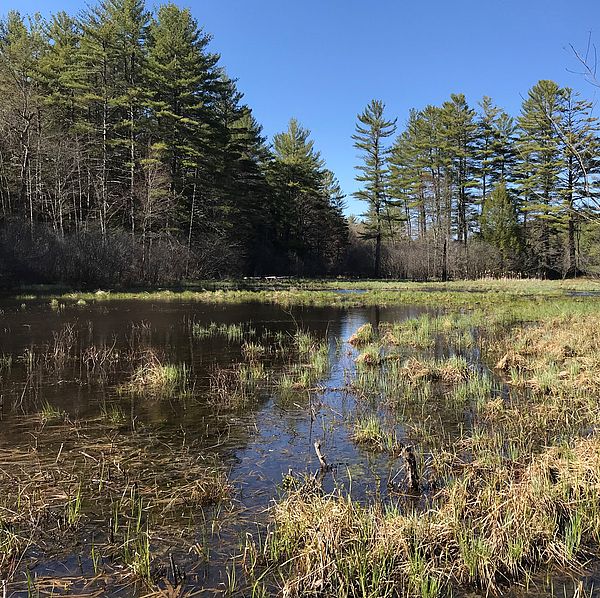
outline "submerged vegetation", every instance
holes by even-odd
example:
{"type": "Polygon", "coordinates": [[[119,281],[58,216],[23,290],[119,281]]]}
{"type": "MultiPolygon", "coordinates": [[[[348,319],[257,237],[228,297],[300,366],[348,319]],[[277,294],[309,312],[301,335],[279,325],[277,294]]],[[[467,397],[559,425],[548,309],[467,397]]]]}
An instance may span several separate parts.
{"type": "MultiPolygon", "coordinates": [[[[488,303],[476,303],[481,287],[427,292],[420,286],[409,293],[423,297],[420,307],[404,308],[405,291],[385,290],[397,308],[335,311],[353,326],[330,329],[330,310],[270,307],[272,321],[262,322],[254,302],[247,306],[248,319],[243,322],[239,303],[201,314],[194,303],[132,303],[145,315],[109,335],[102,324],[121,309],[118,303],[62,297],[57,311],[44,299],[42,315],[53,314],[45,338],[3,350],[0,379],[5,421],[21,435],[6,438],[0,482],[0,569],[14,591],[58,589],[57,572],[45,578],[31,565],[33,557],[49,564],[60,558],[82,560],[78,572],[70,570],[72,592],[101,582],[109,595],[134,583],[137,593],[205,591],[256,596],[446,596],[468,591],[479,595],[508,593],[515,583],[527,587],[558,571],[577,576],[588,561],[594,565],[600,541],[600,444],[600,316],[595,296],[566,296],[564,284],[499,283],[488,303]],[[448,291],[454,298],[441,311],[438,296],[448,291]],[[160,323],[151,316],[163,307],[169,315],[160,323]],[[93,402],[86,404],[83,393],[93,393],[93,402]],[[532,298],[528,289],[546,289],[532,298]]],[[[14,322],[36,318],[39,301],[14,302],[14,322]]],[[[367,306],[381,291],[354,295],[367,306]]],[[[207,291],[218,301],[237,291],[207,291]]],[[[275,291],[308,296],[310,290],[275,291]]],[[[271,302],[270,290],[256,294],[271,302]]]]}

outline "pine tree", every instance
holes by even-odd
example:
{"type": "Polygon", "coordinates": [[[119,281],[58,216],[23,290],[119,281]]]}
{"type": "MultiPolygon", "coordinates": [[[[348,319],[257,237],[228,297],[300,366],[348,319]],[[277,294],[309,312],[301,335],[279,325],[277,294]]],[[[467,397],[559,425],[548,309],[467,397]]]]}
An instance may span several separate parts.
{"type": "Polygon", "coordinates": [[[144,0],[105,0],[101,5],[104,20],[113,23],[114,31],[114,45],[112,49],[112,57],[115,67],[112,80],[114,94],[109,103],[115,114],[115,135],[112,142],[116,149],[122,148],[124,176],[127,181],[128,192],[126,201],[127,207],[126,220],[133,236],[135,232],[135,192],[137,168],[142,152],[146,145],[142,135],[142,121],[145,104],[145,89],[144,74],[147,50],[146,45],[147,31],[150,15],[146,10],[144,0]]]}
{"type": "Polygon", "coordinates": [[[358,122],[356,126],[356,133],[351,137],[354,141],[354,147],[362,153],[363,163],[355,168],[362,174],[356,175],[356,180],[363,184],[363,188],[353,194],[359,199],[366,202],[368,207],[366,214],[366,238],[375,239],[374,275],[379,278],[381,271],[381,253],[383,224],[388,197],[389,179],[389,169],[387,159],[390,151],[384,141],[395,133],[396,127],[396,119],[391,121],[386,119],[384,115],[385,105],[379,100],[372,100],[362,113],[358,115],[358,122]]]}
{"type": "Polygon", "coordinates": [[[501,268],[503,269],[507,263],[517,264],[520,247],[520,233],[515,206],[508,191],[505,181],[500,181],[489,194],[483,206],[481,217],[481,235],[484,240],[497,248],[501,257],[501,268]]]}
{"type": "Polygon", "coordinates": [[[447,163],[447,181],[451,186],[447,198],[447,220],[450,224],[454,218],[457,241],[466,245],[469,234],[469,225],[473,216],[472,212],[474,200],[471,191],[477,184],[475,177],[475,142],[476,134],[475,111],[469,107],[463,94],[452,94],[451,100],[444,103],[442,107],[442,134],[447,163]]]}
{"type": "Polygon", "coordinates": [[[339,207],[334,205],[335,184],[332,180],[319,153],[314,147],[314,142],[310,137],[310,131],[301,126],[296,119],[290,119],[287,131],[275,135],[273,142],[273,160],[269,170],[269,180],[276,197],[274,215],[278,230],[278,240],[281,247],[289,256],[290,263],[295,264],[295,271],[316,272],[326,269],[331,256],[339,242],[338,235],[343,229],[339,207]],[[336,234],[332,235],[331,227],[336,234]]]}
{"type": "Polygon", "coordinates": [[[38,70],[40,85],[44,95],[44,118],[46,134],[43,147],[45,170],[45,195],[50,208],[45,218],[52,222],[54,230],[63,235],[71,223],[76,231],[81,231],[87,216],[88,203],[85,176],[87,170],[85,146],[82,142],[82,133],[85,129],[82,93],[86,76],[79,57],[81,38],[81,29],[76,20],[64,12],[60,12],[51,18],[45,29],[49,42],[47,52],[38,60],[38,70]]]}
{"type": "Polygon", "coordinates": [[[478,119],[477,149],[479,166],[478,171],[480,182],[481,197],[480,202],[483,208],[489,191],[501,180],[508,181],[512,180],[515,160],[514,141],[516,126],[514,119],[501,109],[495,106],[490,98],[485,96],[480,103],[482,113],[478,119]]]}
{"type": "Polygon", "coordinates": [[[599,127],[597,118],[592,116],[593,103],[580,99],[574,91],[566,87],[564,91],[564,101],[561,120],[558,131],[560,138],[564,169],[561,176],[561,203],[559,215],[560,223],[565,235],[566,259],[563,275],[574,276],[580,272],[577,239],[580,231],[582,218],[587,216],[588,208],[595,205],[591,184],[600,171],[600,165],[598,161],[598,154],[600,147],[598,137],[599,127]]]}
{"type": "Polygon", "coordinates": [[[210,160],[214,135],[215,119],[213,109],[220,73],[217,67],[219,56],[206,50],[211,38],[199,28],[188,9],[182,9],[171,2],[160,7],[150,26],[147,71],[147,80],[151,98],[152,118],[151,138],[153,146],[169,169],[173,197],[178,201],[178,213],[175,219],[178,227],[185,230],[189,248],[196,237],[199,222],[206,218],[204,210],[210,192],[209,183],[214,175],[210,160]]]}
{"type": "Polygon", "coordinates": [[[406,229],[406,234],[410,239],[414,236],[425,237],[427,230],[426,203],[424,178],[418,141],[420,126],[420,114],[415,110],[411,110],[406,128],[397,138],[392,147],[389,159],[390,171],[390,180],[389,195],[402,207],[406,229]],[[413,222],[416,218],[416,225],[413,231],[413,222]]]}
{"type": "Polygon", "coordinates": [[[306,219],[311,206],[318,195],[323,162],[319,153],[314,148],[314,141],[310,139],[310,131],[302,127],[293,117],[289,122],[287,131],[276,134],[273,140],[274,161],[271,166],[269,180],[274,189],[278,199],[276,207],[276,219],[279,231],[279,241],[293,260],[295,256],[306,259],[309,248],[306,237],[306,219]]]}
{"type": "Polygon", "coordinates": [[[116,42],[116,27],[114,21],[107,18],[106,7],[101,5],[88,10],[81,19],[82,35],[78,58],[85,72],[85,78],[81,86],[81,99],[85,117],[82,122],[83,142],[87,148],[88,178],[86,186],[89,191],[87,201],[88,205],[93,209],[101,230],[102,238],[106,241],[109,225],[119,210],[122,197],[123,179],[112,175],[121,169],[126,158],[115,151],[117,118],[112,109],[112,101],[117,94],[114,78],[118,65],[115,60],[114,49],[116,42]]]}
{"type": "Polygon", "coordinates": [[[524,215],[525,230],[529,246],[531,266],[538,274],[557,275],[560,270],[561,249],[557,226],[561,200],[560,185],[560,174],[564,165],[561,154],[561,141],[559,133],[564,100],[564,91],[554,81],[542,80],[532,87],[523,103],[519,123],[520,132],[517,141],[519,161],[517,168],[520,197],[520,208],[524,215]]]}

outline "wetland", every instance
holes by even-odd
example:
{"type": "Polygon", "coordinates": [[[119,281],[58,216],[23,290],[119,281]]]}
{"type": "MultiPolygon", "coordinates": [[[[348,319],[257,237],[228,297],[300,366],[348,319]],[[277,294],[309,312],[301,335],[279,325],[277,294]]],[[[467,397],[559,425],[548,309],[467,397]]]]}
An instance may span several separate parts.
{"type": "Polygon", "coordinates": [[[249,288],[246,282],[233,288],[133,293],[28,291],[1,298],[0,357],[0,569],[5,596],[190,596],[199,595],[282,596],[446,596],[451,595],[596,596],[600,534],[600,441],[598,435],[600,388],[600,307],[595,283],[487,282],[440,286],[359,282],[249,288]]]}

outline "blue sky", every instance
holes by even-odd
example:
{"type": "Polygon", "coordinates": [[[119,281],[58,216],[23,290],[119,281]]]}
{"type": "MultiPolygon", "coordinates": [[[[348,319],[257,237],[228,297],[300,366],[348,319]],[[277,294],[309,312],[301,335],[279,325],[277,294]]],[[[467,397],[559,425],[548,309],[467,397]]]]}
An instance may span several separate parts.
{"type": "MultiPolygon", "coordinates": [[[[316,145],[348,194],[356,189],[354,167],[358,159],[351,140],[357,115],[373,97],[384,100],[389,116],[397,116],[400,127],[404,124],[409,108],[441,103],[452,93],[464,92],[472,106],[486,94],[511,114],[516,114],[528,89],[540,79],[552,79],[581,91],[588,99],[596,100],[596,90],[579,75],[568,71],[579,69],[568,44],[584,49],[590,32],[600,48],[600,0],[435,0],[417,2],[383,0],[177,0],[178,5],[189,7],[201,26],[213,35],[212,49],[222,54],[222,62],[231,76],[237,78],[239,87],[268,136],[285,128],[292,115],[313,132],[316,145]]],[[[13,7],[25,14],[38,10],[45,14],[60,10],[77,13],[86,3],[73,0],[0,0],[0,14],[13,7]]],[[[349,198],[348,213],[361,213],[363,205],[349,198]]],[[[159,4],[149,0],[149,8],[159,4]]]]}

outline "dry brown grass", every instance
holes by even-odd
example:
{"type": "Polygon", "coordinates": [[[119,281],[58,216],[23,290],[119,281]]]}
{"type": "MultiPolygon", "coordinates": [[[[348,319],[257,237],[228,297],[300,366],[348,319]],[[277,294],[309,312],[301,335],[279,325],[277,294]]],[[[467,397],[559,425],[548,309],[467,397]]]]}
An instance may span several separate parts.
{"type": "Polygon", "coordinates": [[[495,365],[499,369],[519,373],[523,383],[535,389],[550,392],[581,390],[591,392],[600,391],[600,315],[582,315],[580,316],[563,316],[529,326],[522,327],[500,342],[498,349],[502,351],[502,356],[495,365]]]}
{"type": "Polygon", "coordinates": [[[375,340],[375,334],[372,326],[369,322],[359,327],[351,336],[348,340],[348,343],[356,347],[362,347],[371,343],[375,340]]]}
{"type": "MultiPolygon", "coordinates": [[[[112,584],[116,587],[124,583],[151,582],[150,571],[141,581],[137,563],[128,560],[137,557],[126,547],[139,545],[140,539],[148,538],[149,545],[156,538],[165,549],[177,546],[186,551],[196,546],[196,534],[188,527],[198,521],[203,522],[203,509],[232,498],[232,489],[223,466],[203,456],[200,447],[171,438],[141,433],[118,434],[97,422],[89,428],[78,425],[45,427],[40,435],[44,443],[44,450],[38,450],[35,444],[28,450],[3,448],[0,466],[0,518],[3,530],[10,529],[14,537],[10,552],[2,548],[3,537],[0,532],[0,567],[5,579],[22,572],[28,564],[31,552],[49,559],[62,554],[78,554],[89,560],[91,546],[102,563],[95,575],[103,578],[102,584],[112,584]],[[90,528],[95,530],[90,538],[90,528]]],[[[148,556],[152,572],[164,569],[169,563],[167,553],[158,552],[148,556]]],[[[46,582],[57,591],[56,578],[46,582]]],[[[41,580],[38,589],[43,589],[45,581],[41,580]]]]}
{"type": "Polygon", "coordinates": [[[395,592],[418,596],[441,595],[449,585],[467,585],[494,591],[538,566],[553,564],[575,569],[589,546],[597,546],[600,539],[599,501],[600,481],[600,440],[584,439],[570,447],[550,448],[527,463],[507,462],[493,466],[479,462],[464,463],[455,480],[433,497],[430,508],[422,512],[404,512],[377,504],[365,508],[346,497],[295,491],[274,507],[274,535],[269,537],[264,552],[271,564],[287,563],[283,593],[287,596],[303,596],[318,593],[325,596],[352,595],[361,588],[368,589],[371,596],[391,595],[395,592]],[[368,562],[368,571],[360,566],[363,560],[368,562]]]}

